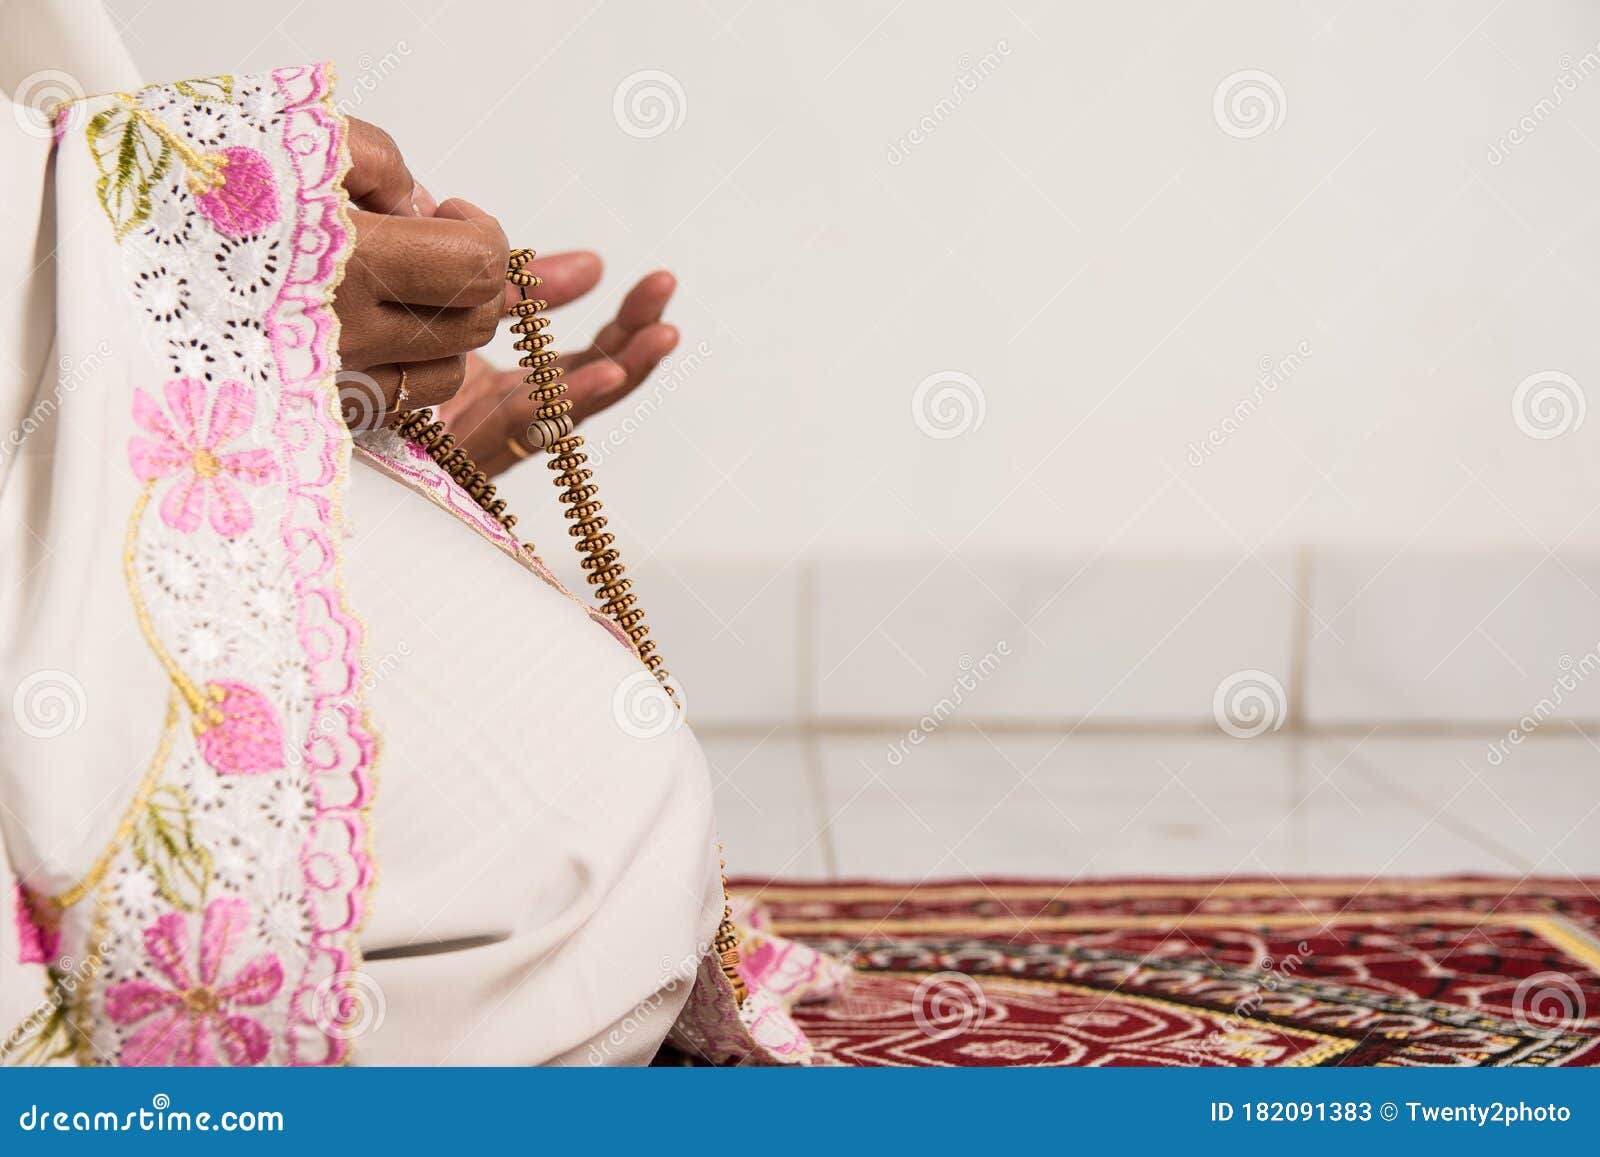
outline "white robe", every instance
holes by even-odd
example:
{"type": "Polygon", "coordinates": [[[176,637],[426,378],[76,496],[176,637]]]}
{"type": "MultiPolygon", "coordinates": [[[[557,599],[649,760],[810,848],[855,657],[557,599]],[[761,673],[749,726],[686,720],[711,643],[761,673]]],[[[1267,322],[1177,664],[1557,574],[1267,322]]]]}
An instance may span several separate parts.
{"type": "MultiPolygon", "coordinates": [[[[643,740],[616,726],[612,694],[639,664],[580,609],[467,527],[356,459],[344,496],[343,576],[349,601],[366,624],[367,708],[380,741],[371,824],[378,874],[360,940],[373,1008],[351,1051],[356,1064],[646,1063],[684,1003],[721,911],[708,779],[702,755],[687,728],[643,740]]],[[[111,837],[150,751],[167,687],[130,625],[119,573],[106,573],[122,539],[122,512],[85,509],[73,487],[122,455],[121,447],[85,447],[74,425],[106,396],[122,405],[135,384],[114,361],[64,390],[58,351],[94,349],[104,271],[83,267],[73,234],[105,229],[104,219],[56,220],[50,141],[0,114],[0,169],[6,217],[0,240],[0,346],[7,374],[0,396],[0,431],[30,428],[21,446],[0,460],[0,692],[9,697],[36,671],[72,671],[84,689],[77,728],[42,739],[0,716],[0,827],[10,872],[45,894],[81,878],[111,837]]],[[[43,70],[60,69],[90,93],[136,88],[135,69],[98,5],[15,0],[0,9],[0,85],[8,93],[43,70]]],[[[8,1025],[36,1005],[45,985],[39,965],[18,966],[16,934],[8,919],[0,936],[0,1009],[8,1025]]]]}

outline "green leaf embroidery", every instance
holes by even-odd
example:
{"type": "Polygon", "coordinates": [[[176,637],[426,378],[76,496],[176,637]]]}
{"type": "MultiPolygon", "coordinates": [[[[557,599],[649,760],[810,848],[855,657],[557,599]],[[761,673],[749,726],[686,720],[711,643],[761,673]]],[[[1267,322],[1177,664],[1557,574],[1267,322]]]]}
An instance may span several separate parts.
{"type": "Polygon", "coordinates": [[[231,101],[233,96],[234,76],[225,74],[176,82],[175,86],[176,91],[196,101],[226,103],[231,101]]]}
{"type": "Polygon", "coordinates": [[[49,995],[48,1012],[37,1010],[15,1028],[0,1046],[0,1062],[9,1067],[46,1066],[70,1057],[74,1051],[70,1017],[66,1007],[53,990],[49,995]]]}
{"type": "Polygon", "coordinates": [[[135,856],[152,871],[159,893],[171,903],[185,911],[197,911],[203,906],[212,875],[212,860],[208,850],[196,843],[189,799],[183,788],[172,784],[156,788],[137,820],[131,843],[135,856]]]}
{"type": "Polygon", "coordinates": [[[152,207],[151,190],[165,175],[172,162],[172,151],[168,144],[125,107],[119,106],[99,113],[89,121],[86,132],[90,149],[101,175],[96,186],[98,197],[113,226],[118,241],[149,218],[152,207]]]}

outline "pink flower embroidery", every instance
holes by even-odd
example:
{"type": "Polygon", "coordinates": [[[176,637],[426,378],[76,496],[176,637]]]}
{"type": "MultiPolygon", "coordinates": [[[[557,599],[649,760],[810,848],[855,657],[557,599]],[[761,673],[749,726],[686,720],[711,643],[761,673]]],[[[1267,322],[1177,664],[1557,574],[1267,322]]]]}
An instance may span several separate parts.
{"type": "Polygon", "coordinates": [[[236,482],[259,485],[278,478],[279,466],[271,451],[259,448],[220,454],[221,448],[247,432],[254,418],[255,395],[239,381],[222,382],[210,407],[209,420],[201,426],[208,388],[199,379],[185,378],[167,382],[164,392],[172,421],[143,389],[135,389],[133,416],[138,425],[157,440],[133,437],[127,446],[133,473],[143,482],[178,475],[159,508],[164,522],[185,534],[197,530],[209,506],[210,523],[218,534],[231,538],[247,532],[254,523],[249,503],[236,482]]]}
{"type": "Polygon", "coordinates": [[[270,163],[258,152],[247,147],[235,146],[205,155],[207,170],[203,173],[190,173],[189,185],[200,211],[222,235],[234,239],[258,232],[277,221],[279,214],[275,181],[270,163]]]}
{"type": "Polygon", "coordinates": [[[59,927],[51,927],[35,908],[24,888],[18,882],[15,886],[14,909],[16,927],[19,941],[19,963],[51,963],[55,960],[59,947],[60,936],[59,927]]]}
{"type": "Polygon", "coordinates": [[[108,1017],[119,1026],[147,1022],[128,1037],[119,1058],[127,1066],[217,1066],[219,1045],[229,1065],[258,1065],[270,1052],[270,1035],[259,1019],[233,1011],[238,1007],[269,1004],[283,986],[283,969],[276,955],[267,951],[251,959],[225,984],[218,983],[224,959],[247,930],[251,912],[243,898],[214,899],[205,909],[201,934],[198,982],[189,972],[189,941],[187,917],[175,911],[162,916],[143,933],[147,960],[168,980],[170,987],[142,977],[120,982],[107,990],[104,1003],[108,1017]]]}
{"type": "Polygon", "coordinates": [[[248,775],[277,770],[284,766],[284,746],[281,726],[270,702],[259,690],[237,681],[208,682],[206,690],[213,704],[196,723],[197,742],[207,763],[220,773],[248,775]]]}

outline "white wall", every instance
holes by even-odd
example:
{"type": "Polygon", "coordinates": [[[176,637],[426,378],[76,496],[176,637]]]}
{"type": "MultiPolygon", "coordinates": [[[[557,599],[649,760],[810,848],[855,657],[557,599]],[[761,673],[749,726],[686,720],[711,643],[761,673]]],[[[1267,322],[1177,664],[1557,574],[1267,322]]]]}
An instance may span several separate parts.
{"type": "MultiPolygon", "coordinates": [[[[167,0],[107,0],[151,80],[328,58],[339,64],[351,112],[388,127],[435,194],[467,196],[501,215],[516,242],[598,248],[610,262],[602,297],[558,316],[558,342],[584,342],[638,273],[666,265],[683,279],[671,317],[686,334],[674,388],[643,391],[645,418],[600,467],[610,514],[713,766],[721,832],[740,872],[850,876],[1242,872],[1594,872],[1600,671],[1600,350],[1600,7],[1476,0],[1403,13],[1379,2],[1092,5],[1039,2],[487,4],[376,0],[229,7],[167,0]],[[956,437],[933,438],[912,412],[920,382],[944,373],[984,420],[956,437]],[[669,122],[628,131],[627,80],[653,69],[669,122]],[[1527,379],[1556,391],[1518,417],[1513,400],[1527,379]],[[955,700],[959,708],[925,746],[902,748],[955,700]],[[1260,711],[1243,733],[1233,711],[1260,711]]],[[[530,533],[561,564],[545,471],[525,466],[508,487],[530,533]]],[[[602,442],[636,404],[589,429],[602,442]]]]}
{"type": "MultiPolygon", "coordinates": [[[[1558,438],[1533,439],[1513,420],[1513,391],[1529,374],[1560,370],[1592,395],[1600,386],[1593,318],[1600,303],[1600,10],[1576,3],[1463,3],[1398,13],[1389,4],[1071,5],[1039,2],[797,5],[360,2],[228,7],[166,0],[109,0],[150,79],[333,58],[356,114],[389,128],[437,195],[464,195],[500,214],[513,238],[545,248],[594,246],[610,260],[604,299],[558,319],[563,345],[588,337],[634,274],[667,265],[684,283],[671,318],[709,353],[605,466],[606,492],[634,546],[670,555],[831,553],[860,548],[1234,548],[1263,541],[1569,545],[1593,539],[1600,413],[1558,438]],[[941,370],[969,374],[987,407],[981,427],[951,439],[929,438],[912,418],[917,383],[941,370]],[[1245,69],[1265,70],[1282,90],[1281,121],[1258,136],[1229,135],[1213,109],[1219,82],[1245,69]],[[619,84],[641,69],[669,73],[680,123],[646,139],[624,132],[612,108],[619,84]],[[1224,442],[1193,465],[1190,451],[1252,394],[1262,366],[1301,351],[1300,364],[1224,442]]],[[[545,493],[540,470],[512,485],[519,507],[545,493]]]]}

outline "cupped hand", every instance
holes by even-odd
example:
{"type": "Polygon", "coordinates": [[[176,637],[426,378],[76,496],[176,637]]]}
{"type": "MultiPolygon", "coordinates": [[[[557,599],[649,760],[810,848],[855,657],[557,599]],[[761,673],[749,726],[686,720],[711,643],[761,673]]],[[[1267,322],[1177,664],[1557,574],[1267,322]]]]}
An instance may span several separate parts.
{"type": "Polygon", "coordinates": [[[454,396],[466,378],[467,354],[491,340],[503,315],[508,243],[498,221],[466,201],[452,200],[436,205],[415,183],[393,139],[375,127],[355,119],[350,122],[351,166],[344,183],[353,204],[351,218],[356,240],[334,303],[341,324],[339,350],[345,372],[339,385],[347,421],[361,429],[381,424],[385,412],[441,404],[454,396]]]}
{"type": "MultiPolygon", "coordinates": [[[[680,341],[678,329],[660,320],[676,288],[676,279],[670,272],[658,271],[646,275],[627,293],[614,319],[602,328],[586,349],[559,357],[575,423],[611,405],[639,386],[680,341]]],[[[465,383],[455,397],[441,408],[441,416],[480,469],[492,475],[503,471],[530,453],[525,431],[533,409],[522,369],[500,370],[474,355],[468,359],[465,383]]],[[[571,302],[593,290],[603,269],[597,254],[578,250],[536,259],[530,270],[545,280],[537,292],[553,307],[571,302]]],[[[561,350],[564,339],[558,323],[552,326],[555,349],[561,350]]]]}
{"type": "MultiPolygon", "coordinates": [[[[503,282],[509,247],[497,220],[465,201],[436,202],[413,178],[394,140],[372,124],[350,120],[351,168],[345,179],[357,241],[334,305],[341,319],[341,395],[353,425],[367,429],[395,410],[436,406],[462,446],[482,470],[496,475],[529,454],[525,430],[533,411],[522,369],[500,370],[471,352],[489,342],[515,294],[503,282]]],[[[601,329],[587,348],[559,357],[574,422],[580,422],[634,391],[678,344],[678,329],[660,321],[677,285],[673,274],[661,270],[643,277],[626,295],[615,317],[601,329]]],[[[574,251],[537,259],[530,270],[545,281],[537,293],[556,308],[591,292],[601,278],[601,260],[591,251],[574,251]]],[[[568,339],[556,325],[554,349],[562,350],[568,339]]]]}

